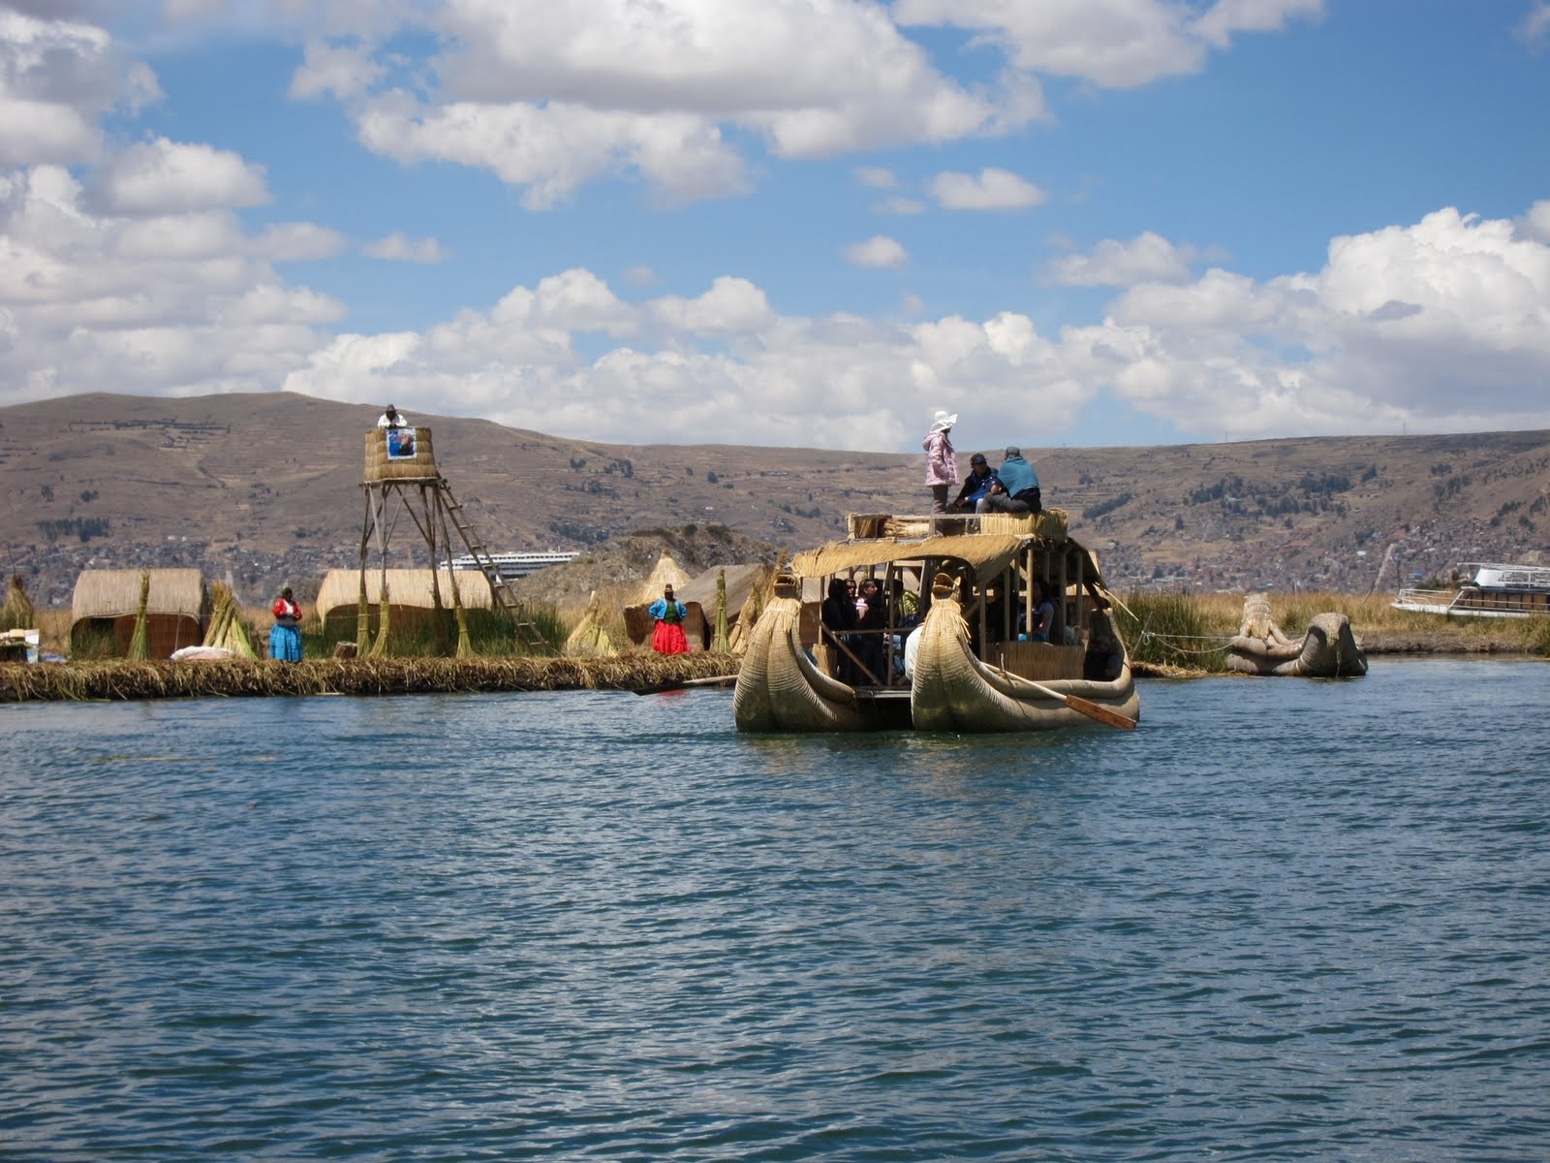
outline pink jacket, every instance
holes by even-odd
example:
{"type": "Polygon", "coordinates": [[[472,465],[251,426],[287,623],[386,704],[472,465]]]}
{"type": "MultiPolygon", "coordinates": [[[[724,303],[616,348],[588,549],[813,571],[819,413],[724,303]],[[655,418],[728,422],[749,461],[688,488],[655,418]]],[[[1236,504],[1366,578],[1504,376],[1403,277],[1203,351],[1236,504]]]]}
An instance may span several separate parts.
{"type": "Polygon", "coordinates": [[[959,482],[954,450],[947,431],[937,431],[928,434],[921,443],[925,454],[925,485],[929,487],[935,485],[953,485],[959,482]]]}

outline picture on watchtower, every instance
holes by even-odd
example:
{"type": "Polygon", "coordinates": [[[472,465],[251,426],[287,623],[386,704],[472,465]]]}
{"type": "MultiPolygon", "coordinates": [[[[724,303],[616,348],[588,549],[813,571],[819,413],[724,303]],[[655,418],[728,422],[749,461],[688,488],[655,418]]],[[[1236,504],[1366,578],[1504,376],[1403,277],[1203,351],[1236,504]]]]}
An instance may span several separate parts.
{"type": "Polygon", "coordinates": [[[389,460],[414,459],[417,453],[416,431],[412,428],[387,429],[384,434],[386,441],[387,456],[389,460]]]}

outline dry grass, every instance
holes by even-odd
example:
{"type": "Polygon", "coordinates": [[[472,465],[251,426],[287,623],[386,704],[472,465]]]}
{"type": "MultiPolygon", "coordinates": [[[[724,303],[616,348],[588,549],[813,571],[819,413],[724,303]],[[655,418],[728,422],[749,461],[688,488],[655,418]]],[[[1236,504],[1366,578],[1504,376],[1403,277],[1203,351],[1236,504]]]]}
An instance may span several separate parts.
{"type": "Polygon", "coordinates": [[[611,658],[576,659],[527,657],[459,659],[314,659],[292,664],[234,659],[216,662],[124,661],[33,665],[0,663],[0,703],[51,700],[109,701],[193,697],[242,697],[333,694],[374,695],[446,692],[572,690],[644,690],[698,678],[735,674],[740,661],[735,656],[706,653],[666,656],[647,653],[611,658]]]}

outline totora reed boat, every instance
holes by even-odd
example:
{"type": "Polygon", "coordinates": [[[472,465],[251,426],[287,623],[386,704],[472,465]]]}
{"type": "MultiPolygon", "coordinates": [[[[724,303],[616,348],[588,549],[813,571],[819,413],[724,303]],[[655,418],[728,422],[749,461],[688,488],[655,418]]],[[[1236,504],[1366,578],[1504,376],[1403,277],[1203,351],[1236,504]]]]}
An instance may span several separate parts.
{"type": "Polygon", "coordinates": [[[799,555],[776,579],[773,597],[754,625],[736,685],[734,712],[737,729],[746,732],[829,732],[892,728],[939,732],[981,733],[1046,730],[1097,722],[1124,729],[1136,726],[1140,700],[1097,562],[1088,550],[1067,536],[1065,513],[1052,509],[1038,515],[850,515],[850,537],[799,555]],[[870,611],[855,624],[841,616],[847,581],[878,583],[870,611]],[[1038,640],[1037,628],[1047,621],[1048,641],[1038,640]]]}

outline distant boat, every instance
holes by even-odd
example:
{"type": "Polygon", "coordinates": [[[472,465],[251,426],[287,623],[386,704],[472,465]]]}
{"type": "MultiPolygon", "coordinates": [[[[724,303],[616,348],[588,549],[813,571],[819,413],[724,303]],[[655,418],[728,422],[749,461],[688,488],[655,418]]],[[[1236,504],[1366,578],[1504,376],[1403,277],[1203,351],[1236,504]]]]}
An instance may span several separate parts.
{"type": "MultiPolygon", "coordinates": [[[[495,553],[487,555],[505,580],[518,580],[550,565],[566,564],[578,556],[577,552],[521,552],[495,553]]],[[[468,554],[453,558],[452,568],[461,571],[480,571],[482,567],[476,558],[468,554]]]]}
{"type": "Polygon", "coordinates": [[[1473,571],[1472,580],[1456,591],[1434,590],[1409,587],[1401,589],[1392,607],[1398,610],[1454,616],[1523,618],[1550,614],[1550,567],[1488,563],[1461,563],[1460,569],[1473,571]]]}
{"type": "Polygon", "coordinates": [[[1135,728],[1140,700],[1095,558],[1067,535],[1065,513],[1052,509],[1034,517],[1009,515],[901,517],[851,514],[851,538],[802,554],[776,578],[773,597],[754,624],[734,695],[734,723],[742,732],[844,732],[893,727],[923,731],[975,733],[1049,730],[1095,721],[1123,729],[1135,728]],[[832,634],[820,613],[820,600],[838,578],[841,596],[845,579],[879,581],[883,613],[879,623],[832,634]],[[1026,627],[1036,615],[1033,581],[1042,582],[1053,601],[1052,642],[1027,641],[1026,627]]]}
{"type": "Polygon", "coordinates": [[[1368,667],[1366,656],[1356,641],[1347,616],[1337,612],[1321,613],[1310,619],[1303,635],[1295,639],[1289,638],[1272,619],[1269,601],[1262,593],[1246,596],[1241,630],[1229,643],[1225,663],[1229,671],[1253,675],[1297,676],[1324,678],[1351,678],[1366,675],[1368,667]]]}

